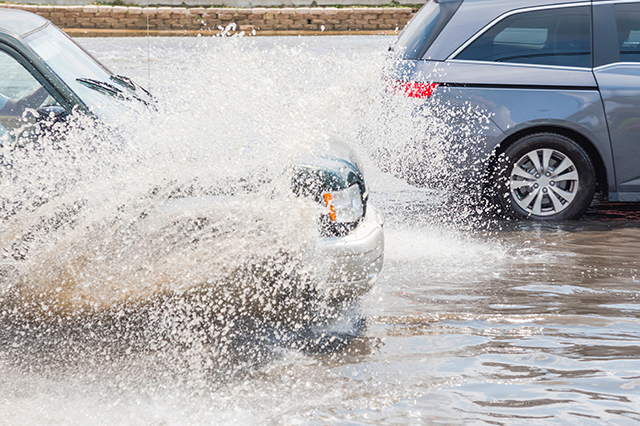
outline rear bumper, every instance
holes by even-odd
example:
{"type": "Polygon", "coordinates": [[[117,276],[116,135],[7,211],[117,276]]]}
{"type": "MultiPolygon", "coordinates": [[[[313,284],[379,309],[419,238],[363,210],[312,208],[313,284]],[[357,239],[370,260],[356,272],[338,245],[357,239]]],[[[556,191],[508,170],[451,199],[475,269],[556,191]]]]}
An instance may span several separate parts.
{"type": "Polygon", "coordinates": [[[370,203],[367,207],[367,213],[364,219],[353,232],[346,236],[323,238],[318,247],[318,253],[325,261],[329,262],[329,274],[327,280],[322,284],[318,286],[318,290],[341,298],[352,298],[360,296],[369,291],[377,279],[383,265],[384,237],[382,216],[370,203]]]}

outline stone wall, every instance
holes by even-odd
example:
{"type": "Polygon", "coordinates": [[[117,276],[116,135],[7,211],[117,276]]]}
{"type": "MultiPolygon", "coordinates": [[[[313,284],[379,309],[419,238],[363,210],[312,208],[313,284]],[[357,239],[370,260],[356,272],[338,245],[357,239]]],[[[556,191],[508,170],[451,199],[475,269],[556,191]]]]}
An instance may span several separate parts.
{"type": "MultiPolygon", "coordinates": [[[[352,6],[376,6],[389,5],[391,0],[119,0],[126,5],[139,5],[143,6],[152,5],[175,6],[185,6],[189,7],[200,6],[208,7],[213,6],[251,8],[254,7],[278,7],[331,6],[335,5],[352,6]]],[[[21,2],[29,4],[70,5],[88,5],[94,3],[94,0],[20,0],[21,2]]],[[[423,4],[427,0],[395,0],[395,3],[403,5],[410,5],[423,4]]]]}
{"type": "Polygon", "coordinates": [[[393,32],[404,27],[413,14],[413,9],[408,7],[360,8],[338,8],[334,7],[316,8],[215,8],[156,7],[100,6],[95,5],[81,6],[57,6],[0,4],[0,7],[16,8],[32,12],[47,18],[62,29],[129,30],[147,30],[147,15],[149,31],[218,31],[232,23],[241,31],[285,31],[302,32],[307,31],[328,32],[393,32]]]}

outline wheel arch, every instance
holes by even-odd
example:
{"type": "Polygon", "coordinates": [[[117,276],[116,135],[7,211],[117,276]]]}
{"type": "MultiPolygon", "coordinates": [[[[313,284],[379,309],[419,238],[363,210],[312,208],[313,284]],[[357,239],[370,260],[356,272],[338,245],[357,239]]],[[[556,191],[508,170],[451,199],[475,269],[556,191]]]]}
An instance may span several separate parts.
{"type": "Polygon", "coordinates": [[[576,130],[565,127],[554,125],[541,125],[525,128],[513,133],[506,138],[496,146],[489,159],[486,170],[486,176],[491,176],[495,169],[499,156],[520,139],[533,134],[544,133],[554,133],[568,138],[572,140],[585,150],[593,164],[596,172],[596,192],[600,192],[604,197],[608,197],[608,184],[607,171],[602,157],[597,149],[591,140],[576,130]]]}

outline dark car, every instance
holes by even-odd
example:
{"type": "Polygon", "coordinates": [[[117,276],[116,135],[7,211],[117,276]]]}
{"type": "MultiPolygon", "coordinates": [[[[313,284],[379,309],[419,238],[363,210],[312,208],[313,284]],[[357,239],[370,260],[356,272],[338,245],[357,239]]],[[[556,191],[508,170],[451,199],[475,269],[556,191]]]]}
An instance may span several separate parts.
{"type": "Polygon", "coordinates": [[[498,209],[515,217],[541,220],[576,219],[584,213],[598,192],[605,201],[640,202],[640,17],[640,1],[527,0],[497,1],[475,0],[432,0],[427,2],[403,31],[392,48],[397,61],[390,75],[393,88],[407,96],[423,99],[423,105],[480,110],[486,123],[467,127],[465,137],[469,154],[455,166],[469,170],[464,179],[480,181],[498,209]]]}
{"type": "MultiPolygon", "coordinates": [[[[153,108],[154,99],[149,93],[128,78],[113,74],[48,20],[31,13],[9,9],[0,9],[0,139],[3,144],[18,144],[21,138],[31,138],[29,129],[39,129],[44,121],[64,133],[66,118],[75,115],[91,117],[90,121],[107,123],[131,109],[153,108]]],[[[368,192],[361,169],[351,151],[343,147],[320,155],[311,156],[291,166],[292,189],[295,194],[316,201],[323,212],[318,219],[321,237],[312,251],[328,261],[328,272],[318,292],[325,291],[344,298],[356,297],[367,291],[374,283],[382,267],[383,255],[382,218],[368,201],[368,192]]],[[[179,194],[170,198],[158,211],[145,213],[150,221],[159,215],[177,216],[206,214],[225,204],[217,202],[216,196],[194,197],[179,194]]]]}

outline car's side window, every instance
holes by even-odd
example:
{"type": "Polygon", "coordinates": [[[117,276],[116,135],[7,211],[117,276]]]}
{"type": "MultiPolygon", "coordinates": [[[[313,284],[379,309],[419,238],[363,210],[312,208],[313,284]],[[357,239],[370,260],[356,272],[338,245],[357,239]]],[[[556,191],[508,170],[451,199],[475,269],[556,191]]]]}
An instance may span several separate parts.
{"type": "Polygon", "coordinates": [[[494,25],[457,55],[456,59],[558,66],[591,67],[591,14],[589,6],[580,6],[524,12],[507,17],[494,25]]]}
{"type": "Polygon", "coordinates": [[[640,62],[640,4],[635,3],[629,4],[619,4],[615,5],[615,14],[617,30],[618,44],[621,62],[640,62]]]}
{"type": "Polygon", "coordinates": [[[35,118],[35,114],[29,114],[30,110],[34,111],[43,106],[58,105],[55,100],[30,72],[13,57],[4,51],[0,51],[0,91],[0,138],[6,138],[16,130],[25,126],[25,119],[30,122],[35,118]]]}

